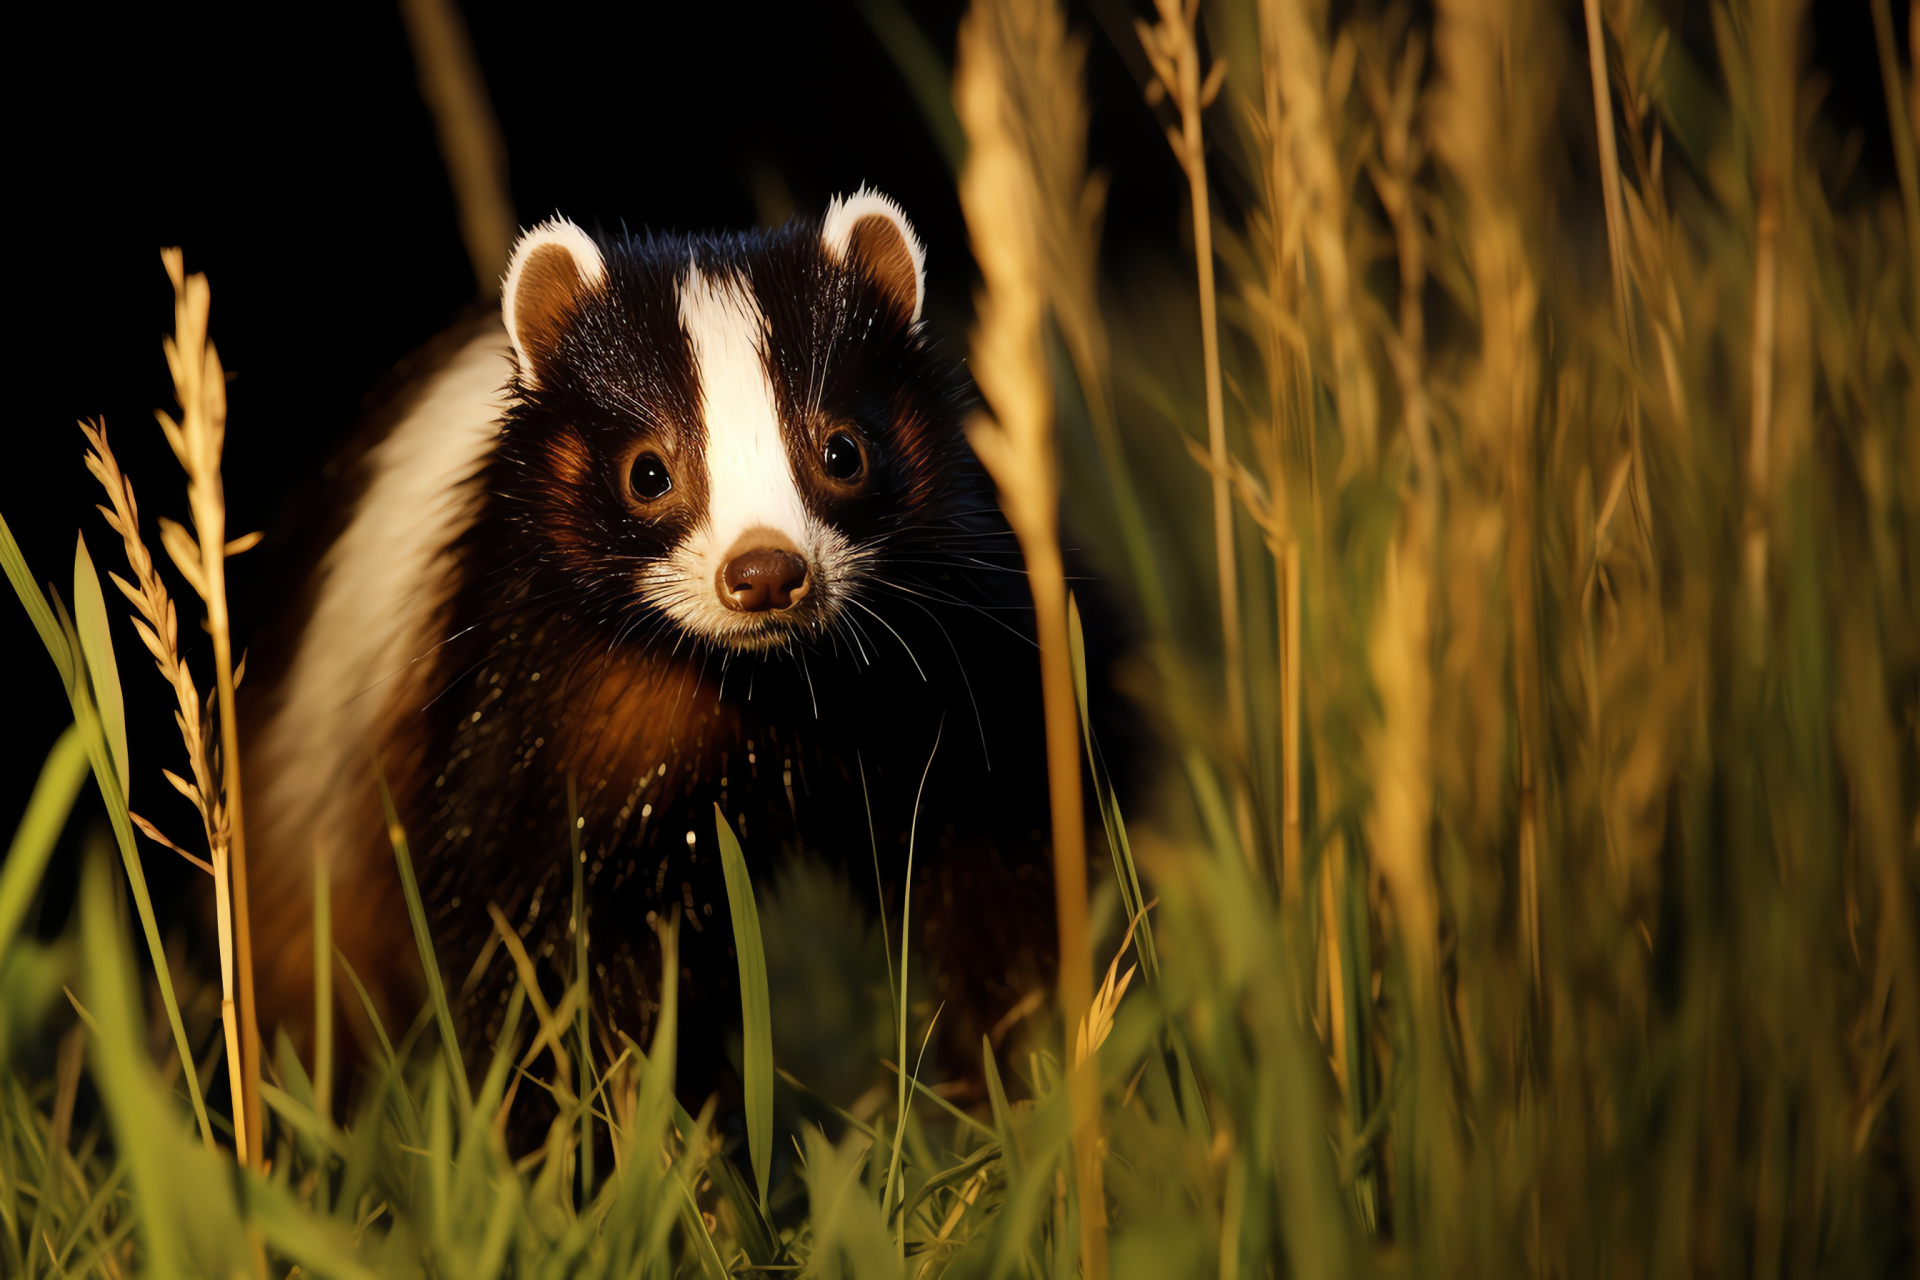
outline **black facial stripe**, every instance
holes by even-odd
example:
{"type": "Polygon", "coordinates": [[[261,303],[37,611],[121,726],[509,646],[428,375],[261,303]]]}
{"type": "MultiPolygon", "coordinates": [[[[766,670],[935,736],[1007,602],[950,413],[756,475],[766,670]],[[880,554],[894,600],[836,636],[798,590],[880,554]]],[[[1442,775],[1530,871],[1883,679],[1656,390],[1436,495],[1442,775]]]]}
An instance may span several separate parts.
{"type": "Polygon", "coordinates": [[[903,383],[917,381],[903,356],[913,343],[910,331],[879,291],[857,269],[830,260],[812,227],[789,227],[770,237],[764,251],[750,258],[744,272],[769,325],[764,365],[775,394],[794,475],[808,507],[859,538],[888,501],[887,461],[898,445],[889,394],[903,383]],[[828,436],[843,428],[857,435],[865,446],[868,468],[853,494],[823,474],[822,455],[828,436]]]}

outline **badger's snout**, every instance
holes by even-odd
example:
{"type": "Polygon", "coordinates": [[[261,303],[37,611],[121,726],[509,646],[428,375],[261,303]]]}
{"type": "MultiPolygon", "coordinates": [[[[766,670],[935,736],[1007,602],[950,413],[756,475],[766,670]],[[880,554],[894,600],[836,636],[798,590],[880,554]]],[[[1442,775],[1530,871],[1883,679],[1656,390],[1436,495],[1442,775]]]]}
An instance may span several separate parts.
{"type": "Polygon", "coordinates": [[[761,541],[753,545],[737,548],[721,568],[716,584],[722,603],[728,608],[743,613],[781,612],[792,608],[809,592],[810,584],[807,562],[791,549],[761,541]]]}

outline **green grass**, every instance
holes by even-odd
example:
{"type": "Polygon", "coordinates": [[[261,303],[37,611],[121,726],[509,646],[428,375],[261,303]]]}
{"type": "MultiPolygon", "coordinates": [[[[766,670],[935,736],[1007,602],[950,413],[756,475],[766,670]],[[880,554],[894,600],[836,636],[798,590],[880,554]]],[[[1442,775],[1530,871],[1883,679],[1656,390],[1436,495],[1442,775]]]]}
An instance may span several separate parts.
{"type": "MultiPolygon", "coordinates": [[[[1395,10],[1328,31],[1308,4],[1210,6],[1206,47],[1232,69],[1208,114],[1247,742],[1230,734],[1205,439],[1205,375],[1190,252],[1086,294],[1049,281],[1069,516],[1148,627],[1125,672],[1165,748],[1145,793],[1117,795],[1091,734],[1083,742],[1110,869],[1097,861],[1097,974],[1144,908],[1135,981],[1095,1059],[1114,1276],[1869,1276],[1915,1266],[1920,1159],[1920,959],[1913,923],[1920,852],[1920,270],[1911,129],[1894,129],[1902,190],[1844,186],[1794,58],[1798,11],[1766,3],[1717,6],[1708,62],[1631,0],[1594,6],[1618,172],[1594,157],[1586,49],[1529,6],[1450,0],[1427,31],[1395,10]]],[[[961,1111],[916,1074],[914,1052],[936,1012],[891,933],[819,927],[860,913],[869,896],[805,861],[754,887],[725,815],[716,816],[744,992],[745,1150],[728,1152],[674,1099],[675,987],[650,1044],[590,1042],[583,954],[558,1005],[519,985],[483,1077],[449,1049],[453,1001],[413,893],[408,899],[433,998],[409,1027],[376,1027],[381,1054],[341,1082],[314,1080],[286,1041],[268,1063],[266,1174],[235,1168],[202,1096],[221,1049],[217,1014],[173,984],[127,813],[118,677],[83,548],[73,614],[41,592],[1,524],[0,558],[73,704],[73,725],[9,726],[54,745],[0,873],[0,1274],[45,1275],[586,1276],[1071,1277],[1079,1266],[1078,1204],[1057,1016],[1017,1055],[982,1044],[983,1105],[961,1111]],[[112,831],[86,838],[74,921],[51,943],[22,926],[89,767],[112,831]],[[508,1098],[545,1089],[558,1113],[543,1147],[516,1160],[497,1121],[508,1098]],[[130,948],[122,881],[146,949],[130,948]]],[[[1007,66],[1029,128],[1085,167],[1052,112],[1079,101],[1056,62],[1007,66]]],[[[875,5],[910,76],[944,75],[892,5],[875,5]]],[[[1078,612],[1072,638],[1083,717],[1087,695],[1078,612]]],[[[509,936],[491,960],[529,972],[509,936]]]]}

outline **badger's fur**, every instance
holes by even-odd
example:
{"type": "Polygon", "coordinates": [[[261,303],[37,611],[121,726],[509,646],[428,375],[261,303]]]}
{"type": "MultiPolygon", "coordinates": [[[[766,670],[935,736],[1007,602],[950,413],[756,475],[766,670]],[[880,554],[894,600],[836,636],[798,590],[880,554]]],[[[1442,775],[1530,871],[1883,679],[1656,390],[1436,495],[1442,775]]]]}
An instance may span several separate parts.
{"type": "MultiPolygon", "coordinates": [[[[457,990],[483,953],[497,904],[554,981],[571,957],[568,780],[577,787],[598,1020],[645,1043],[662,982],[654,923],[665,912],[682,920],[683,1093],[716,1084],[736,973],[714,832],[716,803],[736,827],[756,873],[781,852],[805,846],[866,872],[873,858],[897,895],[922,774],[933,759],[917,815],[916,919],[948,1007],[949,1043],[967,1043],[1044,980],[1052,945],[1044,761],[1026,588],[1015,547],[961,429],[965,382],[921,332],[924,250],[896,204],[865,190],[833,204],[825,219],[742,236],[597,238],[560,219],[528,232],[512,257],[499,318],[477,326],[416,378],[358,465],[358,497],[320,562],[278,673],[252,692],[247,780],[263,1022],[299,1025],[311,1014],[313,858],[330,868],[335,938],[390,1020],[418,1007],[418,969],[378,793],[384,777],[411,845],[443,972],[457,990]]],[[[512,968],[496,957],[467,993],[463,1031],[473,1052],[496,1030],[512,968]]]]}

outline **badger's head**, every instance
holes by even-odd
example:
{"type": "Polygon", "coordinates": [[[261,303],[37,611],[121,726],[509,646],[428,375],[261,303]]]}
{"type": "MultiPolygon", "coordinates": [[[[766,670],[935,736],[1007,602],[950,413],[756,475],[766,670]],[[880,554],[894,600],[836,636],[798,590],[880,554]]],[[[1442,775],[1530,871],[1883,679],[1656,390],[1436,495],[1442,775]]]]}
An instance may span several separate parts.
{"type": "Polygon", "coordinates": [[[954,381],[919,331],[925,268],[922,247],[896,203],[865,189],[833,202],[824,219],[746,236],[596,240],[567,220],[550,220],[521,239],[504,282],[503,315],[518,363],[512,397],[486,487],[513,544],[502,561],[528,574],[559,577],[548,589],[596,620],[642,636],[662,622],[700,641],[734,651],[766,650],[828,632],[871,586],[891,550],[978,502],[973,464],[958,426],[954,381]]]}

